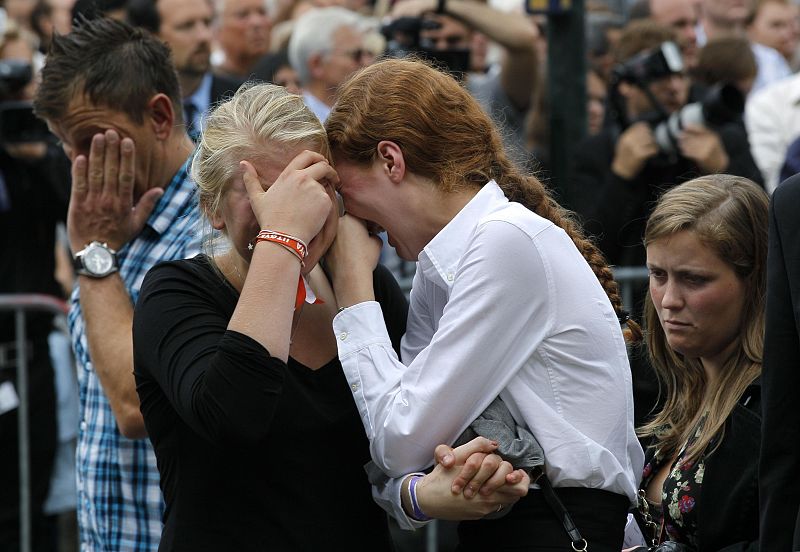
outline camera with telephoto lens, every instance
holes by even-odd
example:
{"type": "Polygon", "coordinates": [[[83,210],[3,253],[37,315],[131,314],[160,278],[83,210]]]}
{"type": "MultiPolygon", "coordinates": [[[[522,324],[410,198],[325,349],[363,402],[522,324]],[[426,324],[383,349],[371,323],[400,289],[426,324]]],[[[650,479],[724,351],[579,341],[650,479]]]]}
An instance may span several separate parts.
{"type": "Polygon", "coordinates": [[[745,103],[745,98],[743,94],[736,86],[729,84],[718,84],[709,89],[702,101],[688,104],[673,113],[665,120],[660,122],[653,130],[655,140],[660,149],[666,153],[671,154],[678,152],[678,139],[683,129],[688,125],[700,125],[706,127],[718,127],[738,119],[744,111],[745,103]]]}
{"type": "Polygon", "coordinates": [[[24,61],[14,60],[0,60],[0,143],[15,143],[38,142],[47,140],[50,135],[49,130],[45,122],[34,114],[32,102],[19,99],[21,92],[30,82],[33,76],[31,64],[24,61]]]}
{"type": "Polygon", "coordinates": [[[640,87],[645,87],[652,82],[684,71],[684,65],[679,48],[674,42],[666,41],[655,48],[638,54],[615,67],[613,71],[613,82],[618,83],[622,81],[630,83],[640,87]]]}
{"type": "Polygon", "coordinates": [[[702,101],[688,104],[671,114],[667,113],[648,89],[648,85],[654,81],[684,72],[684,67],[679,48],[674,42],[664,42],[656,48],[640,53],[614,68],[612,75],[610,98],[612,108],[620,122],[625,123],[624,116],[625,111],[617,89],[620,82],[626,82],[637,87],[643,91],[654,105],[655,114],[644,118],[652,127],[656,142],[662,152],[672,155],[678,152],[677,142],[681,132],[687,125],[694,124],[709,127],[718,127],[738,119],[743,113],[745,101],[744,94],[736,87],[729,84],[719,84],[710,88],[702,101]]]}
{"type": "Polygon", "coordinates": [[[389,22],[381,27],[381,32],[387,41],[385,56],[393,58],[402,58],[410,56],[415,56],[429,61],[442,68],[458,79],[462,79],[469,70],[470,66],[470,48],[455,48],[443,50],[435,49],[421,37],[421,32],[425,30],[434,30],[442,27],[438,22],[420,17],[400,17],[389,22]]]}

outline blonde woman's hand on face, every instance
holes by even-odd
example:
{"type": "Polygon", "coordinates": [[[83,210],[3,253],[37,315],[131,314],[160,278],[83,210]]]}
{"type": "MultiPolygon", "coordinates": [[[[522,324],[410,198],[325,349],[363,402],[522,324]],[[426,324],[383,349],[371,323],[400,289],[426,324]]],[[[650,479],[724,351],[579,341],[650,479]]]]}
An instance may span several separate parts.
{"type": "Polygon", "coordinates": [[[321,154],[309,151],[303,151],[291,160],[275,181],[265,190],[253,165],[245,160],[240,163],[243,171],[243,180],[249,196],[252,208],[261,229],[268,229],[292,235],[308,243],[315,237],[322,228],[330,212],[334,207],[327,187],[338,183],[338,176],[333,168],[321,154]]]}
{"type": "Polygon", "coordinates": [[[337,298],[340,306],[348,306],[365,301],[374,300],[374,294],[372,284],[372,274],[378,262],[382,245],[381,240],[376,236],[370,234],[364,221],[346,213],[339,221],[336,238],[326,255],[326,267],[331,278],[337,298]]]}

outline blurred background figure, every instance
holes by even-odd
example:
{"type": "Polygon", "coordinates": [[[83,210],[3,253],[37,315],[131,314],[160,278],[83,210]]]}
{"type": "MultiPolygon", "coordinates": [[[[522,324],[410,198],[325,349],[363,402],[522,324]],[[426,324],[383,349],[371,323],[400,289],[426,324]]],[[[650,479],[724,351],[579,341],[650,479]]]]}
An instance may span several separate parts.
{"type": "Polygon", "coordinates": [[[617,52],[618,65],[609,93],[609,127],[597,135],[586,139],[576,154],[573,181],[573,207],[587,221],[587,229],[598,238],[601,249],[614,266],[641,266],[644,261],[644,250],[640,242],[645,220],[654,201],[664,190],[700,174],[726,172],[761,181],[761,176],[752,159],[741,115],[745,98],[737,87],[715,89],[713,95],[702,100],[707,104],[713,104],[713,109],[704,111],[700,103],[689,109],[689,83],[672,30],[649,21],[637,21],[627,27],[617,52]],[[714,113],[719,116],[706,120],[702,113],[714,113]]]}
{"type": "Polygon", "coordinates": [[[697,33],[699,18],[699,14],[694,0],[638,0],[631,9],[630,20],[648,18],[674,31],[684,59],[684,63],[689,70],[693,69],[697,63],[698,49],[698,38],[697,33]]]}
{"type": "Polygon", "coordinates": [[[102,17],[106,17],[120,21],[126,20],[126,14],[127,0],[76,0],[72,7],[72,22],[80,18],[84,18],[90,20],[102,17]]]}
{"type": "Polygon", "coordinates": [[[34,9],[31,15],[31,27],[38,37],[39,41],[39,51],[43,54],[47,53],[53,33],[56,32],[62,35],[69,33],[72,25],[72,18],[71,13],[75,0],[38,0],[34,9]]]}
{"type": "Polygon", "coordinates": [[[756,61],[749,42],[744,37],[727,36],[709,41],[700,51],[697,62],[690,74],[697,89],[697,93],[701,95],[716,85],[732,84],[742,93],[743,97],[747,97],[754,83],[757,73],[756,61]]]}
{"type": "Polygon", "coordinates": [[[203,127],[206,114],[218,102],[232,95],[242,82],[228,77],[212,73],[210,60],[213,35],[214,11],[210,0],[129,0],[127,22],[151,32],[169,46],[178,76],[183,98],[183,119],[190,137],[195,141],[203,127]]]}
{"type": "MultiPolygon", "coordinates": [[[[56,227],[65,220],[69,195],[69,164],[42,122],[35,118],[30,103],[37,85],[32,66],[37,44],[35,36],[8,18],[0,36],[0,164],[0,249],[3,253],[0,271],[0,293],[40,293],[63,298],[64,293],[55,279],[56,227]]],[[[45,509],[58,442],[56,403],[52,355],[72,366],[70,357],[50,348],[48,339],[54,331],[53,314],[39,313],[26,317],[26,352],[28,356],[29,436],[30,448],[32,533],[34,550],[48,552],[54,549],[57,522],[45,509]]],[[[2,398],[0,405],[0,551],[16,552],[20,549],[19,530],[19,484],[16,369],[20,351],[16,349],[14,315],[4,311],[0,316],[0,385],[2,398]]],[[[74,487],[74,464],[70,464],[69,472],[60,474],[56,481],[66,484],[66,506],[63,502],[48,510],[52,515],[72,512],[73,521],[76,501],[68,483],[74,487]]],[[[66,440],[69,441],[70,428],[66,427],[66,440]]],[[[77,428],[76,422],[71,429],[73,434],[77,428]]],[[[66,451],[69,464],[69,442],[66,451]]]]}
{"type": "MultiPolygon", "coordinates": [[[[747,23],[750,19],[753,9],[752,0],[700,0],[701,12],[700,25],[698,29],[698,43],[702,46],[709,40],[727,35],[746,36],[747,23]]],[[[756,79],[752,90],[756,90],[791,75],[791,70],[783,55],[773,48],[757,42],[750,42],[755,56],[758,70],[756,79]]]]}
{"type": "Polygon", "coordinates": [[[256,80],[275,84],[283,86],[290,92],[296,94],[302,94],[302,89],[299,76],[297,72],[290,63],[287,50],[286,49],[265,56],[255,65],[253,73],[256,80]]]}
{"type": "Polygon", "coordinates": [[[800,25],[798,21],[798,6],[790,0],[756,0],[755,6],[747,23],[747,37],[754,42],[772,48],[780,53],[791,66],[795,60],[800,34],[800,25]]]}
{"type": "Polygon", "coordinates": [[[587,57],[589,66],[593,69],[607,82],[610,78],[615,62],[614,52],[617,47],[624,26],[624,19],[616,14],[604,12],[588,12],[586,20],[587,57]]]}
{"type": "Polygon", "coordinates": [[[781,172],[787,160],[790,145],[800,137],[800,75],[794,75],[751,95],[746,106],[745,118],[753,156],[764,176],[767,192],[772,193],[781,181],[781,172]]]}
{"type": "Polygon", "coordinates": [[[587,72],[586,80],[587,96],[587,135],[592,136],[600,133],[603,127],[606,112],[607,92],[606,84],[601,75],[596,70],[591,70],[587,72]]]}
{"type": "Polygon", "coordinates": [[[217,49],[214,60],[215,72],[240,81],[250,78],[255,63],[263,56],[269,52],[272,22],[267,11],[266,0],[215,0],[217,21],[216,36],[217,49]]]}
{"type": "Polygon", "coordinates": [[[474,0],[449,0],[440,3],[433,0],[404,0],[394,5],[392,12],[393,24],[385,29],[389,42],[389,54],[398,57],[412,52],[439,63],[458,78],[462,78],[467,89],[499,128],[503,129],[504,141],[518,165],[526,165],[525,144],[525,121],[541,82],[537,53],[539,28],[528,18],[516,13],[502,11],[482,2],[474,0]],[[499,50],[494,62],[487,50],[487,38],[499,50]]]}
{"type": "Polygon", "coordinates": [[[288,48],[288,56],[302,86],[302,93],[305,104],[321,121],[325,121],[337,97],[338,87],[352,74],[366,65],[371,58],[370,53],[364,48],[364,22],[358,14],[341,7],[328,7],[309,11],[301,16],[294,26],[288,48]]]}

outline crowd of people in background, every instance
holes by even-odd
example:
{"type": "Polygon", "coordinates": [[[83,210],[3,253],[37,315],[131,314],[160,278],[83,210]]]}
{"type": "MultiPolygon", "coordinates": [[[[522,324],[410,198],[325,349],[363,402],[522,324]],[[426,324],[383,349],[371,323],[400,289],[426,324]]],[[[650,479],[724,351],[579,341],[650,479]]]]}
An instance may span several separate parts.
{"type": "Polygon", "coordinates": [[[800,421],[793,406],[800,358],[800,227],[800,5],[794,0],[586,0],[585,21],[585,128],[564,175],[553,179],[550,110],[548,16],[504,0],[5,0],[0,5],[0,294],[42,293],[63,299],[68,315],[29,314],[23,351],[18,350],[13,313],[0,312],[0,552],[21,549],[16,365],[27,356],[30,405],[30,522],[33,551],[310,550],[416,550],[424,547],[419,530],[440,519],[439,549],[723,552],[800,550],[800,421]],[[647,269],[622,298],[613,274],[620,267],[647,269]]]}

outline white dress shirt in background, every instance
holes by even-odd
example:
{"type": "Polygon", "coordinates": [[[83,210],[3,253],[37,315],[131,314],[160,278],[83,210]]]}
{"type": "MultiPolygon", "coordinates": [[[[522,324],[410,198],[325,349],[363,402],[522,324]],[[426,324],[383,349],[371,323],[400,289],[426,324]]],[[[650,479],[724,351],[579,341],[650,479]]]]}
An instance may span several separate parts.
{"type": "Polygon", "coordinates": [[[750,95],[746,103],[745,120],[752,155],[765,180],[765,187],[771,195],[779,183],[779,179],[789,145],[800,136],[800,75],[799,73],[750,95]]]}

